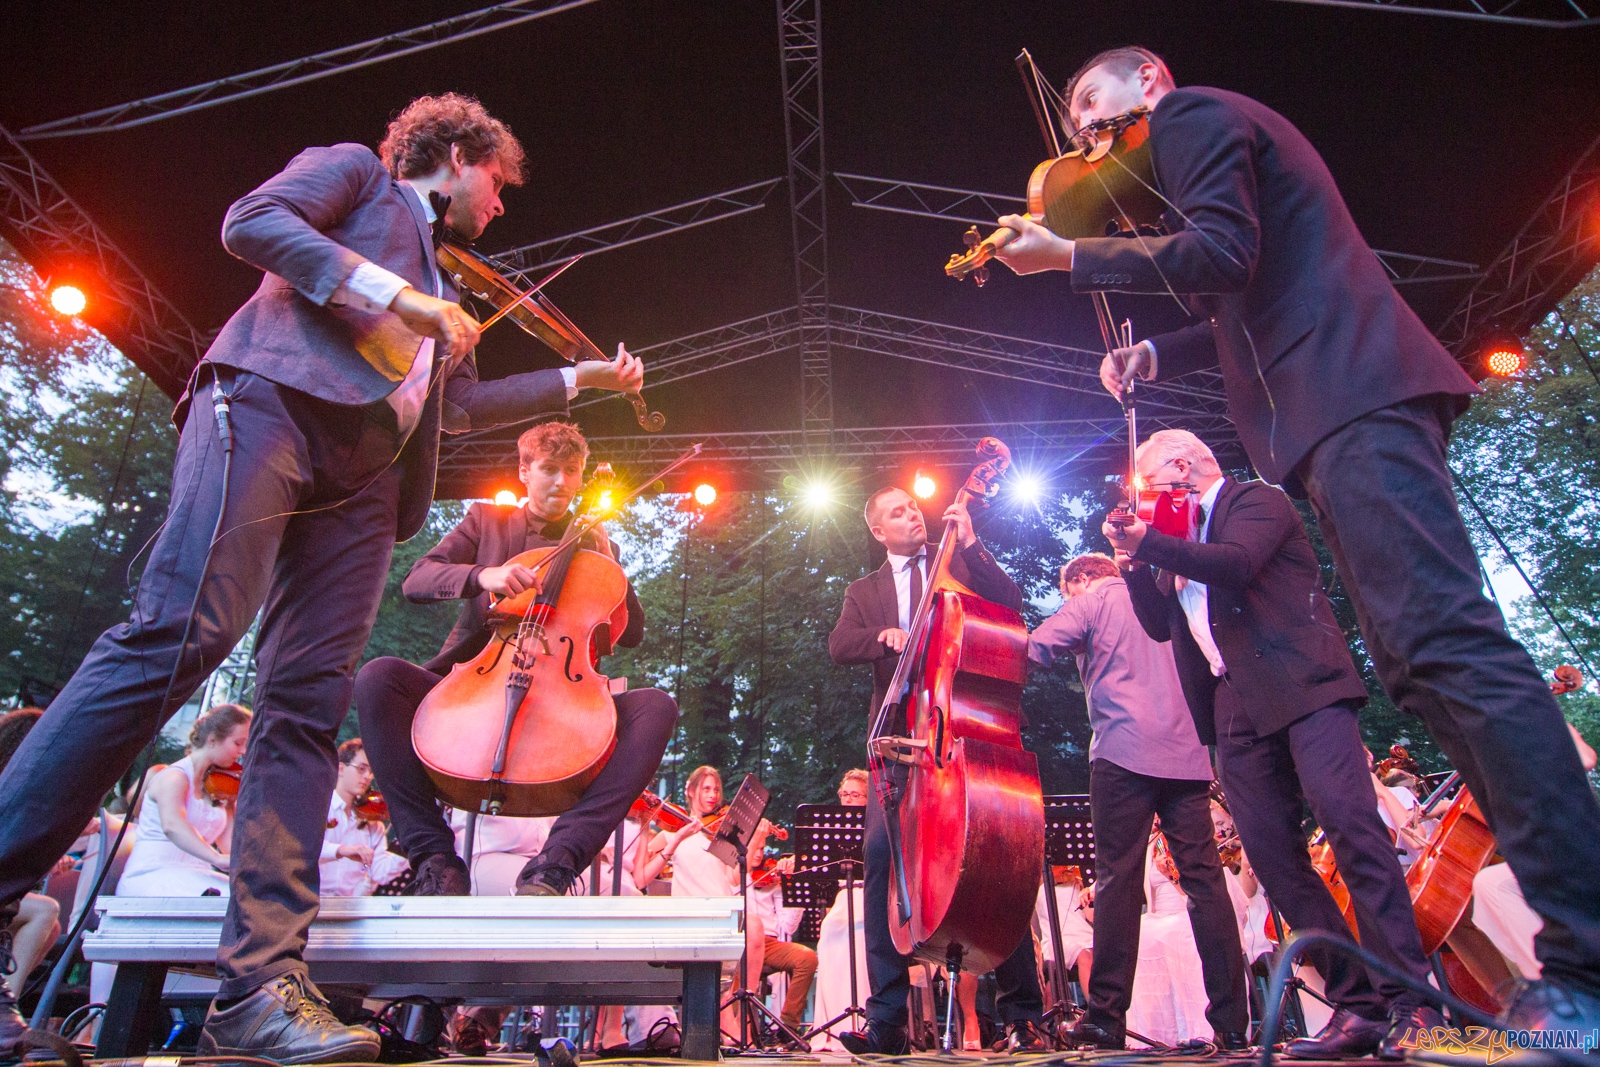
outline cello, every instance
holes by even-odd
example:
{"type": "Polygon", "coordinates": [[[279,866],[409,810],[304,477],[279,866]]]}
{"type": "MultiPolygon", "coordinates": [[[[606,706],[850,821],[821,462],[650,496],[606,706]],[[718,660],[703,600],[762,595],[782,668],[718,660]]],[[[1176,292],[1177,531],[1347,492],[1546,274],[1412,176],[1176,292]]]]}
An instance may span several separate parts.
{"type": "MultiPolygon", "coordinates": [[[[912,617],[905,647],[869,738],[873,782],[883,804],[893,868],[889,889],[889,926],[897,949],[951,969],[981,973],[1003,962],[1027,934],[1043,868],[1044,816],[1036,756],[1022,748],[1020,699],[1026,672],[1028,633],[1018,612],[983,599],[954,579],[950,567],[956,547],[956,526],[949,522],[928,567],[928,582],[912,617]]],[[[980,462],[956,496],[969,507],[982,504],[1009,464],[1009,452],[1001,441],[986,437],[977,447],[980,462]]]]}
{"type": "MultiPolygon", "coordinates": [[[[572,807],[603,768],[616,744],[616,715],[608,678],[597,669],[600,659],[612,652],[612,636],[621,634],[627,622],[627,577],[611,555],[582,547],[580,542],[602,517],[593,511],[573,520],[558,545],[531,549],[507,561],[534,570],[540,582],[520,593],[491,602],[489,613],[490,639],[474,659],[457,665],[420,703],[412,727],[412,745],[443,800],[465,811],[508,816],[556,816],[572,807]]],[[[698,443],[659,474],[642,483],[611,507],[617,508],[700,453],[698,443]]]]}

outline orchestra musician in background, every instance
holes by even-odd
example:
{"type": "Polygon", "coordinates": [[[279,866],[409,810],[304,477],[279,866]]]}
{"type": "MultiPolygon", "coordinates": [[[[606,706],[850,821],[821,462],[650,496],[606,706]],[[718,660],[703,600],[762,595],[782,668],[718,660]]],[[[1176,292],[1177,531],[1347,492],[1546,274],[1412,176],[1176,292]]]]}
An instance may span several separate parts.
{"type": "Polygon", "coordinates": [[[1102,362],[1101,380],[1119,398],[1133,377],[1163,381],[1209,366],[1221,369],[1233,421],[1256,472],[1310,502],[1351,600],[1378,676],[1397,706],[1421,718],[1478,801],[1543,926],[1536,940],[1543,978],[1521,990],[1503,1019],[1512,1028],[1600,1028],[1600,805],[1569,745],[1561,712],[1529,654],[1509,635],[1499,608],[1485,596],[1476,553],[1459,512],[1446,454],[1449,428],[1479,390],[1398,293],[1358,229],[1320,155],[1288,119],[1246,96],[1213,88],[1177,86],[1166,64],[1147,48],[1106,50],[1087,61],[1064,88],[1062,121],[1069,135],[1138,107],[1150,108],[1148,145],[1170,235],[1066,240],[1022,215],[999,220],[1021,235],[996,253],[1017,272],[1068,270],[1073,290],[1185,295],[1200,322],[1109,353],[1102,362]]]}
{"type": "MultiPolygon", "coordinates": [[[[848,586],[839,619],[829,638],[830,657],[839,665],[870,664],[873,672],[873,713],[881,706],[909,634],[914,614],[929,577],[928,535],[925,520],[915,499],[901,488],[889,486],[869,494],[863,512],[868,531],[888,551],[884,565],[848,586]]],[[[897,951],[889,929],[888,894],[891,865],[888,831],[877,790],[870,790],[865,825],[864,901],[866,945],[871,993],[866,1004],[867,1029],[840,1034],[840,1040],[851,1053],[904,1054],[908,1047],[909,958],[897,951]]],[[[1044,1051],[1049,1047],[1040,1027],[1043,1010],[1031,938],[1024,938],[1010,958],[994,971],[999,988],[997,1007],[1010,1032],[1007,1041],[1012,1051],[1044,1051]]],[[[1021,611],[1022,592],[976,537],[966,507],[955,502],[943,513],[944,522],[956,524],[956,548],[949,567],[954,579],[985,599],[1021,611]]]]}
{"type": "Polygon", "coordinates": [[[387,851],[387,826],[381,820],[364,817],[357,809],[372,788],[375,779],[360,737],[340,743],[337,753],[339,770],[329,808],[328,823],[321,855],[321,891],[324,896],[366,896],[398,877],[409,868],[406,857],[387,851]]]}
{"type": "MultiPolygon", "coordinates": [[[[1211,1037],[1225,1051],[1248,1047],[1248,1003],[1241,945],[1214,838],[1209,808],[1212,765],[1188,710],[1170,646],[1147,635],[1134,612],[1126,583],[1112,558],[1092,552],[1073,559],[1060,570],[1061,608],[1029,636],[1029,660],[1035,668],[1050,668],[1072,656],[1083,685],[1093,732],[1090,747],[1090,798],[1095,841],[1096,913],[1099,919],[1087,1010],[1071,1035],[1076,1043],[1107,1049],[1124,1049],[1127,1014],[1134,994],[1140,950],[1140,915],[1147,902],[1147,848],[1153,822],[1158,815],[1175,876],[1168,879],[1192,928],[1204,978],[1205,1020],[1192,1020],[1196,1032],[1207,1021],[1213,1033],[1182,1035],[1211,1037]]],[[[1157,902],[1152,890],[1148,904],[1153,913],[1157,902]]]]}
{"type": "MultiPolygon", "coordinates": [[[[814,1025],[820,1025],[830,1021],[850,1006],[850,951],[854,946],[858,997],[865,985],[868,972],[864,928],[865,913],[859,869],[853,881],[854,902],[847,901],[845,878],[840,878],[840,891],[822,921],[817,942],[817,966],[813,1012],[814,1025]],[[848,928],[852,908],[855,921],[854,933],[848,928]]],[[[866,808],[871,785],[866,769],[854,768],[845,772],[836,790],[837,801],[841,806],[866,808]]],[[[813,1037],[812,1051],[844,1051],[844,1047],[830,1031],[813,1037]]]]}

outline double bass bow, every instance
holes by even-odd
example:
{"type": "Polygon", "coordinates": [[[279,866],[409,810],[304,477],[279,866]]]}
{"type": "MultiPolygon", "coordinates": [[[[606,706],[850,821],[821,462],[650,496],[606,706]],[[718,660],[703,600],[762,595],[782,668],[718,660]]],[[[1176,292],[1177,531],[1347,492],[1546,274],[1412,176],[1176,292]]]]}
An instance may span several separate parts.
{"type": "MultiPolygon", "coordinates": [[[[607,361],[605,355],[539,289],[577,261],[578,256],[568,260],[530,289],[520,291],[504,278],[488,259],[470,248],[468,244],[452,231],[447,231],[445,239],[435,251],[439,267],[451,276],[460,290],[496,308],[497,313],[484,323],[484,329],[504,315],[571,363],[587,360],[607,361]]],[[[648,432],[660,432],[665,426],[665,416],[659,412],[651,412],[640,393],[624,393],[634,410],[639,425],[648,432]]]]}
{"type": "MultiPolygon", "coordinates": [[[[948,522],[928,568],[926,588],[912,615],[909,636],[869,738],[871,773],[883,805],[890,842],[889,922],[896,949],[951,968],[981,973],[1003,962],[1027,934],[1043,868],[1044,820],[1037,759],[1022,747],[1020,699],[1026,672],[1027,630],[1018,612],[983,599],[952,577],[957,532],[948,522]]],[[[1009,452],[1001,441],[986,437],[978,446],[979,462],[956,497],[970,508],[983,504],[1009,464],[1009,452]]]]}
{"type": "MultiPolygon", "coordinates": [[[[558,545],[532,549],[509,559],[534,571],[540,581],[521,593],[492,602],[488,625],[494,628],[483,650],[470,661],[453,666],[449,675],[431,690],[419,706],[412,727],[412,744],[440,795],[450,806],[486,814],[524,816],[557,815],[574,805],[607,762],[616,742],[616,713],[607,677],[598,670],[599,659],[612,651],[611,639],[626,627],[627,578],[611,555],[581,547],[580,541],[602,518],[592,510],[572,521],[558,545]]],[[[698,445],[614,503],[617,508],[702,452],[698,445]]]]}

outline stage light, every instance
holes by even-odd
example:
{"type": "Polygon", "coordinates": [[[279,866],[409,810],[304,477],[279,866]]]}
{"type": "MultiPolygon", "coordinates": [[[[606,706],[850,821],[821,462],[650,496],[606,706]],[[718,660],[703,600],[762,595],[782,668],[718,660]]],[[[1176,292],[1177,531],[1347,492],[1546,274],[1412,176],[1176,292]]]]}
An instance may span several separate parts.
{"type": "Polygon", "coordinates": [[[832,485],[819,479],[814,479],[804,484],[801,495],[804,503],[815,509],[825,508],[834,502],[834,490],[832,485]]]}
{"type": "Polygon", "coordinates": [[[919,499],[926,500],[933,496],[937,488],[934,479],[920,471],[917,471],[912,484],[912,492],[919,499]]]}
{"type": "Polygon", "coordinates": [[[503,506],[517,506],[519,498],[517,494],[510,490],[500,490],[494,496],[493,501],[496,505],[503,506]]]}
{"type": "Polygon", "coordinates": [[[59,314],[74,318],[85,310],[87,302],[84,292],[76,286],[63,284],[55,287],[50,291],[49,300],[52,307],[59,314]]]}
{"type": "Polygon", "coordinates": [[[709,483],[701,483],[693,490],[693,497],[696,503],[703,507],[708,507],[716,501],[718,494],[717,489],[709,483]]]}
{"type": "Polygon", "coordinates": [[[1527,364],[1525,352],[1519,347],[1499,345],[1491,348],[1485,355],[1483,359],[1485,369],[1492,375],[1498,377],[1508,377],[1523,371],[1527,364]]]}
{"type": "Polygon", "coordinates": [[[612,490],[608,488],[600,491],[596,500],[596,509],[601,512],[606,512],[610,511],[613,505],[613,494],[612,490]]]}
{"type": "Polygon", "coordinates": [[[1033,474],[1018,474],[1011,479],[1012,485],[1012,493],[1015,499],[1024,504],[1031,506],[1038,506],[1043,497],[1044,487],[1042,480],[1033,474]]]}

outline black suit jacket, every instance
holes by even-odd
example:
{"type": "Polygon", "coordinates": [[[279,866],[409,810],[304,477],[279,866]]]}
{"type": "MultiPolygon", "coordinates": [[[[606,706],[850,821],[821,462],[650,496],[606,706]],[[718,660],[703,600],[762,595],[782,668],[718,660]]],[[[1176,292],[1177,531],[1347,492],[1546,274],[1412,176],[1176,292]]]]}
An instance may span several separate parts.
{"type": "MultiPolygon", "coordinates": [[[[882,630],[898,626],[898,606],[892,569],[887,559],[881,567],[848,586],[841,615],[829,638],[829,654],[837,665],[871,663],[874,691],[869,713],[878,710],[901,657],[877,639],[882,630]]],[[[986,550],[980,540],[967,548],[953,553],[950,573],[959,582],[983,598],[1020,612],[1023,600],[1022,591],[986,550]]],[[[928,545],[930,560],[936,544],[928,545]]]]}
{"type": "MultiPolygon", "coordinates": [[[[490,594],[478,586],[477,575],[486,567],[499,566],[526,550],[556,544],[567,526],[565,521],[530,531],[530,522],[537,524],[526,508],[479,503],[471,505],[465,518],[433,548],[414,563],[401,587],[406,598],[417,604],[465,598],[457,621],[437,656],[423,666],[444,674],[450,666],[472,659],[487,643],[490,594]]],[[[630,581],[627,593],[628,624],[622,634],[613,636],[613,645],[634,648],[643,640],[644,612],[630,581]]],[[[583,547],[592,547],[586,534],[583,547]]]]}
{"type": "Polygon", "coordinates": [[[1284,117],[1248,97],[1215,88],[1183,88],[1160,99],[1151,118],[1151,155],[1159,188],[1181,211],[1166,214],[1171,236],[1140,239],[1100,238],[1076,241],[1073,289],[1190,294],[1190,309],[1209,321],[1151,339],[1158,352],[1157,375],[1163,380],[1208,366],[1221,367],[1234,423],[1256,469],[1267,480],[1300,491],[1290,472],[1319,440],[1358,417],[1413,397],[1436,393],[1470,396],[1477,388],[1397,293],[1358,230],[1324,162],[1306,138],[1284,117]]]}
{"type": "Polygon", "coordinates": [[[1191,543],[1150,529],[1134,558],[1147,564],[1128,575],[1129,593],[1142,626],[1155,641],[1171,641],[1181,681],[1202,743],[1215,745],[1214,694],[1218,681],[1194,638],[1173,586],[1176,574],[1207,585],[1211,633],[1227,669],[1228,684],[1235,688],[1258,734],[1266,736],[1319,709],[1344,701],[1366,702],[1367,693],[1321,584],[1320,568],[1298,513],[1283,491],[1260,481],[1240,483],[1228,478],[1217,496],[1206,543],[1191,543]]]}

